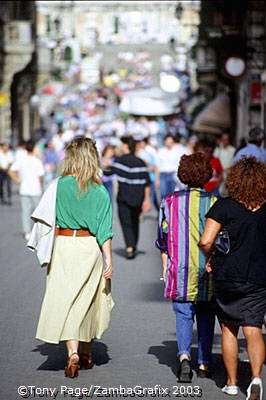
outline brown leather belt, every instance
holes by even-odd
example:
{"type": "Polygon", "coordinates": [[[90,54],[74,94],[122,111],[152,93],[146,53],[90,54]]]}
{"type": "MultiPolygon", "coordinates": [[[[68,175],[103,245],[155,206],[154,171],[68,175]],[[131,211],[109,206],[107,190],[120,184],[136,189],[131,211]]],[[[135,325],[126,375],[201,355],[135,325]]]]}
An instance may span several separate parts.
{"type": "Polygon", "coordinates": [[[87,230],[80,229],[76,230],[72,230],[74,229],[56,227],[55,230],[55,235],[70,236],[79,237],[94,236],[87,230]]]}

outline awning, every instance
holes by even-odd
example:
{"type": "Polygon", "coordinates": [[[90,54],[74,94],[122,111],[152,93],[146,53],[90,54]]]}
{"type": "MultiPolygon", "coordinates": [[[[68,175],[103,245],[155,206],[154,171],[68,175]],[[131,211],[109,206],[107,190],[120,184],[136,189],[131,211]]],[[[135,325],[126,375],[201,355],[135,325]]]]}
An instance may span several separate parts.
{"type": "Polygon", "coordinates": [[[231,127],[231,121],[230,100],[228,96],[224,94],[220,94],[206,106],[197,116],[192,127],[193,131],[199,132],[206,133],[220,134],[231,127]]]}

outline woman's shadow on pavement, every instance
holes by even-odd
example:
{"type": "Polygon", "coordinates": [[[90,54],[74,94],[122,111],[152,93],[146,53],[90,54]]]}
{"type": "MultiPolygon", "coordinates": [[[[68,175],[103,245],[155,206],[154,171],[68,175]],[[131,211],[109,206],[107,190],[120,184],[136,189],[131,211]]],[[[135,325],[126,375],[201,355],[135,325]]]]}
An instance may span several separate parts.
{"type": "MultiPolygon", "coordinates": [[[[148,349],[148,354],[152,354],[157,357],[159,364],[167,365],[171,369],[175,378],[177,375],[178,368],[177,355],[177,345],[176,341],[164,341],[161,346],[153,346],[148,349]]],[[[213,353],[212,357],[213,363],[213,374],[211,380],[213,380],[218,388],[222,388],[226,382],[226,374],[221,353],[213,353]]],[[[239,384],[239,388],[244,394],[250,382],[251,376],[251,372],[249,362],[239,360],[238,368],[239,384]]],[[[197,347],[191,347],[191,360],[193,372],[194,380],[196,376],[197,360],[197,347]]],[[[246,342],[243,338],[238,340],[239,346],[239,354],[246,349],[246,342]]],[[[214,340],[215,344],[221,338],[215,338],[214,340]]],[[[193,340],[193,341],[194,346],[198,343],[193,340]]],[[[219,334],[214,336],[220,336],[219,334]]]]}
{"type": "MultiPolygon", "coordinates": [[[[39,345],[34,349],[33,348],[32,352],[40,352],[41,356],[46,356],[47,358],[36,370],[47,370],[56,371],[63,370],[66,364],[67,355],[66,348],[65,344],[62,342],[57,345],[53,344],[47,344],[47,343],[39,345]]],[[[108,348],[103,342],[94,341],[92,346],[93,354],[93,358],[96,365],[101,365],[109,363],[110,358],[108,354],[108,348]]]]}

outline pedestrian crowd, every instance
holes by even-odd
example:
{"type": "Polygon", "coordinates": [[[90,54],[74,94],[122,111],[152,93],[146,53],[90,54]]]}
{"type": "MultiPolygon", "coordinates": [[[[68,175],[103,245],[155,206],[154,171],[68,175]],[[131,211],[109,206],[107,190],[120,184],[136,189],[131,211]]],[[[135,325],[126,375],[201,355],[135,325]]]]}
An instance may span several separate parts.
{"type": "Polygon", "coordinates": [[[68,355],[65,373],[67,377],[76,377],[80,368],[89,369],[93,367],[92,341],[99,338],[108,327],[113,306],[109,279],[112,275],[112,205],[116,193],[118,214],[125,242],[125,257],[130,260],[137,256],[140,216],[154,206],[159,217],[157,247],[161,252],[163,278],[165,282],[165,297],[171,300],[176,319],[176,331],[179,367],[177,377],[179,382],[191,382],[193,375],[191,361],[191,349],[193,322],[197,318],[198,346],[197,376],[210,379],[212,372],[212,347],[216,314],[222,328],[222,351],[228,378],[222,392],[235,396],[239,390],[237,380],[237,336],[240,325],[246,339],[252,374],[247,393],[247,400],[261,400],[263,390],[261,377],[265,353],[262,326],[266,308],[265,232],[266,220],[266,162],[265,153],[261,146],[264,139],[264,132],[259,128],[250,129],[248,142],[238,150],[230,144],[230,135],[225,133],[214,140],[187,135],[183,114],[169,120],[129,117],[123,118],[116,115],[115,119],[103,122],[102,115],[116,109],[116,100],[108,98],[108,92],[99,90],[82,98],[82,108],[86,102],[87,110],[76,108],[76,99],[64,110],[64,99],[50,115],[46,126],[37,131],[36,143],[30,140],[20,145],[14,153],[6,142],[0,145],[0,199],[2,204],[12,205],[11,179],[19,185],[22,214],[22,228],[29,247],[36,250],[41,265],[47,265],[47,284],[37,330],[37,338],[50,343],[66,342],[68,355]]]}
{"type": "MultiPolygon", "coordinates": [[[[180,115],[170,120],[158,119],[136,118],[130,117],[126,120],[119,118],[107,123],[99,123],[89,128],[89,123],[85,124],[84,117],[77,109],[70,108],[62,113],[61,106],[49,115],[48,125],[49,129],[42,127],[37,131],[35,145],[30,141],[22,143],[14,152],[7,143],[0,144],[0,198],[1,204],[12,205],[11,175],[16,183],[19,179],[13,175],[20,172],[20,190],[22,209],[22,222],[24,235],[28,239],[31,227],[30,216],[41,194],[41,186],[33,182],[37,179],[46,187],[54,178],[60,174],[60,167],[65,154],[65,146],[74,138],[78,136],[85,136],[95,140],[98,151],[101,156],[102,180],[113,202],[114,192],[118,193],[118,200],[123,197],[122,192],[130,193],[130,185],[135,185],[135,180],[139,178],[133,174],[134,179],[130,183],[127,176],[121,176],[121,170],[116,168],[117,161],[125,151],[124,143],[127,138],[134,139],[134,156],[142,160],[142,168],[147,169],[147,178],[150,201],[158,212],[160,200],[173,191],[186,188],[175,173],[183,154],[188,155],[196,151],[204,152],[209,159],[214,173],[204,187],[206,191],[214,194],[219,197],[228,195],[225,185],[228,170],[234,161],[238,160],[242,154],[254,156],[260,161],[265,162],[265,153],[261,147],[263,139],[263,134],[259,128],[255,128],[251,131],[248,143],[238,151],[230,143],[230,135],[226,133],[213,140],[200,139],[195,134],[187,138],[183,132],[184,117],[180,115]],[[32,168],[32,162],[39,168],[32,168]],[[25,199],[30,195],[31,201],[25,199]],[[97,126],[96,132],[91,130],[97,126]]],[[[101,91],[96,98],[96,103],[100,100],[109,101],[101,91]]],[[[138,201],[138,210],[135,219],[141,214],[141,207],[142,201],[138,201]]],[[[130,164],[127,168],[134,168],[130,164]]],[[[127,230],[123,229],[124,236],[127,230]]],[[[125,235],[125,242],[128,242],[125,235]]]]}

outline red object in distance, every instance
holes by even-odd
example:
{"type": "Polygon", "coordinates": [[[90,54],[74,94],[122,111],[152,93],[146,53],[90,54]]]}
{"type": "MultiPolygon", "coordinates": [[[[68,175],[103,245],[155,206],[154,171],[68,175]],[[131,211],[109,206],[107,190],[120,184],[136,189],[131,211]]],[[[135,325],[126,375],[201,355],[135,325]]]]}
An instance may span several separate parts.
{"type": "Polygon", "coordinates": [[[43,93],[48,94],[54,94],[54,90],[53,86],[50,85],[46,85],[48,86],[43,87],[43,93]]]}
{"type": "Polygon", "coordinates": [[[261,82],[252,82],[251,85],[251,103],[256,104],[260,104],[261,100],[262,88],[261,82]]]}

